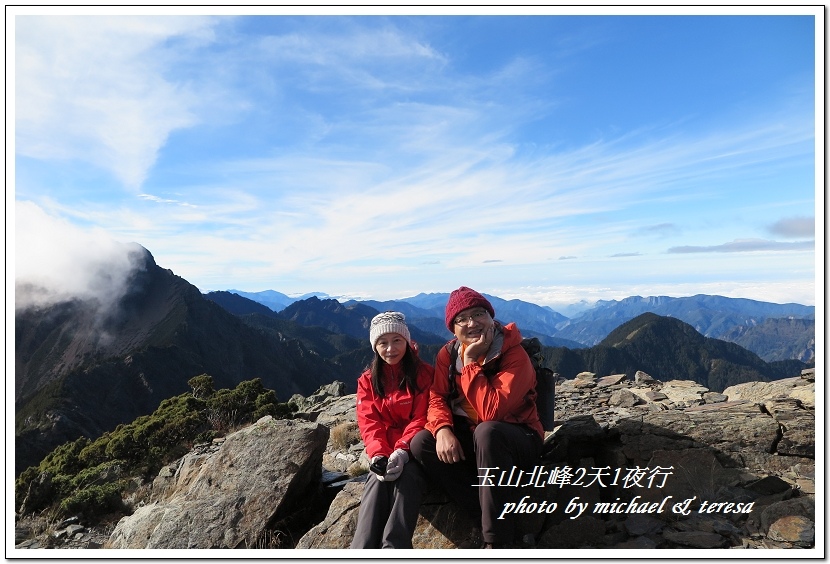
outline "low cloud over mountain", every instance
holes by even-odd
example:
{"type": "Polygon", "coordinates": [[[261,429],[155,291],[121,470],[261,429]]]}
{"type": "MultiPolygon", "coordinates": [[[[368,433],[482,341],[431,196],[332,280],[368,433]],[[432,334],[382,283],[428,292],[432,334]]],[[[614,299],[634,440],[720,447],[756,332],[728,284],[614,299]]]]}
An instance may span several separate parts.
{"type": "Polygon", "coordinates": [[[100,230],[85,231],[51,215],[32,202],[16,202],[15,227],[15,310],[20,311],[35,307],[48,307],[59,303],[77,300],[88,302],[102,312],[110,310],[126,292],[131,274],[144,266],[144,250],[140,245],[133,243],[126,244],[115,241],[100,230]]]}

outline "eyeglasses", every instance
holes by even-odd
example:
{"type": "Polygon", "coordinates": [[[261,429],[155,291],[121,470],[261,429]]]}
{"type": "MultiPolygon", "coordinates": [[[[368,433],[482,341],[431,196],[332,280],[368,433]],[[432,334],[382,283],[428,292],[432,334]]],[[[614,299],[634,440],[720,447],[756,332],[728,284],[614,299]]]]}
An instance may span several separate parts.
{"type": "Polygon", "coordinates": [[[455,318],[454,321],[455,325],[464,326],[468,325],[471,320],[477,322],[483,321],[486,316],[488,315],[486,311],[480,311],[467,315],[461,315],[455,318]]]}

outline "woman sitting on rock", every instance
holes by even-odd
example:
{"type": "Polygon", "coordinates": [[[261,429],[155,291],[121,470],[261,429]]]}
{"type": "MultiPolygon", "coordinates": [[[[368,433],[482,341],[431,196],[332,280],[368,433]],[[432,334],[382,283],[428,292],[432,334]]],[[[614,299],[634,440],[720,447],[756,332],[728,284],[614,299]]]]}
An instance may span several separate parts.
{"type": "Polygon", "coordinates": [[[425,427],[430,386],[433,378],[433,367],[419,359],[416,346],[411,340],[404,314],[397,312],[386,312],[373,317],[370,328],[370,342],[375,353],[372,365],[358,378],[357,395],[357,420],[372,471],[367,479],[360,506],[356,530],[350,548],[412,548],[412,538],[418,518],[422,494],[426,486],[426,476],[419,463],[410,457],[410,440],[425,427]]]}

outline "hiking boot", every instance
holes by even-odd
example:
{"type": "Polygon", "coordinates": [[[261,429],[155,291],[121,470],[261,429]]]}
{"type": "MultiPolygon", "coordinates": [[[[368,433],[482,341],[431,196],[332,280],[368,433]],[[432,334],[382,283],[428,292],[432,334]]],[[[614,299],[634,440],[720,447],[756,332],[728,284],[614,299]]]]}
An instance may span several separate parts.
{"type": "Polygon", "coordinates": [[[484,547],[483,535],[481,529],[478,527],[473,527],[468,537],[463,541],[456,546],[460,549],[480,549],[484,547]]]}

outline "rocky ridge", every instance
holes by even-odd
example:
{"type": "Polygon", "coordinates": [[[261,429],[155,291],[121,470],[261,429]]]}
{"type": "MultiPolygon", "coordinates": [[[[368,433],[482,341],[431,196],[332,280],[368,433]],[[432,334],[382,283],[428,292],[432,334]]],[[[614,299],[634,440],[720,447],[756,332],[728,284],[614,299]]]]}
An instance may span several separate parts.
{"type": "MultiPolygon", "coordinates": [[[[537,511],[513,513],[525,535],[516,541],[516,548],[538,549],[599,548],[642,549],[708,549],[815,548],[815,373],[809,369],[800,376],[779,381],[746,383],[715,393],[691,381],[662,382],[640,371],[632,381],[621,375],[602,376],[586,373],[557,383],[556,429],[546,437],[544,456],[517,497],[517,509],[537,511]],[[556,510],[540,512],[542,502],[556,510]]],[[[100,534],[77,528],[84,525],[74,520],[48,536],[31,538],[18,529],[16,548],[234,548],[347,548],[352,538],[368,463],[356,427],[353,395],[343,395],[344,384],[334,383],[307,397],[292,398],[301,408],[305,421],[262,420],[210,445],[201,445],[145,486],[151,494],[133,507],[133,514],[120,520],[105,542],[99,542],[100,534]]],[[[455,549],[468,538],[472,523],[433,485],[424,500],[414,539],[415,548],[455,549]]]]}
{"type": "MultiPolygon", "coordinates": [[[[558,381],[556,394],[558,427],[546,437],[544,457],[537,473],[548,477],[569,468],[571,477],[583,476],[582,485],[573,480],[533,491],[526,504],[558,503],[557,512],[516,515],[526,532],[515,548],[631,548],[635,549],[744,548],[811,548],[815,541],[815,393],[814,370],[805,370],[801,376],[773,382],[744,383],[717,394],[692,381],[662,382],[640,371],[632,382],[621,374],[601,377],[586,372],[571,380],[558,381]],[[576,498],[595,510],[601,504],[634,502],[634,510],[626,513],[585,513],[572,520],[562,511],[576,498]],[[632,469],[645,469],[641,477],[653,478],[652,487],[626,487],[624,481],[602,478],[603,470],[612,477],[619,468],[624,480],[632,469]],[[672,505],[690,500],[684,514],[672,512],[672,505]]],[[[415,548],[457,548],[467,537],[472,524],[434,487],[424,501],[414,541],[415,548]]],[[[335,498],[325,519],[299,541],[297,548],[347,548],[354,528],[362,484],[353,479],[335,498]]],[[[366,463],[355,446],[350,453],[329,454],[331,467],[366,463]]]]}

